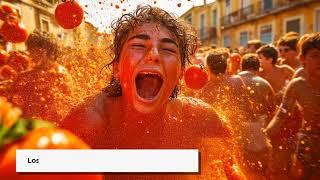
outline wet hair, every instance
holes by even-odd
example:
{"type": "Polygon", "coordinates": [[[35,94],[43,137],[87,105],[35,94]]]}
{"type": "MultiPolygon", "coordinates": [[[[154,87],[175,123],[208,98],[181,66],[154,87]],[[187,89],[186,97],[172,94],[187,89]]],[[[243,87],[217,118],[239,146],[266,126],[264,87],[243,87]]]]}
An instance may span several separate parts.
{"type": "Polygon", "coordinates": [[[53,35],[49,33],[45,32],[41,33],[40,31],[36,30],[30,34],[26,42],[26,45],[28,49],[37,48],[45,49],[48,55],[52,60],[56,60],[58,53],[59,50],[57,42],[53,35]]]}
{"type": "Polygon", "coordinates": [[[316,49],[320,50],[320,32],[316,32],[318,33],[313,33],[303,41],[301,46],[301,50],[300,54],[303,56],[305,56],[308,52],[308,51],[312,49],[316,49]]]}
{"type": "Polygon", "coordinates": [[[254,71],[258,71],[260,67],[260,64],[257,54],[251,53],[247,53],[249,54],[244,55],[242,59],[241,66],[242,70],[244,71],[249,70],[254,71]]]}
{"type": "Polygon", "coordinates": [[[138,26],[140,26],[145,23],[152,23],[150,22],[158,23],[162,26],[166,28],[176,37],[178,45],[180,52],[181,60],[181,64],[184,68],[186,62],[190,62],[190,56],[195,53],[198,45],[198,40],[196,35],[189,25],[186,24],[182,21],[178,21],[178,19],[171,14],[159,8],[148,6],[140,6],[132,13],[125,14],[120,18],[116,21],[112,22],[112,32],[114,36],[112,48],[114,55],[113,61],[110,63],[119,62],[120,55],[123,46],[128,37],[128,34],[134,30],[138,26]]]}
{"type": "Polygon", "coordinates": [[[259,39],[255,39],[253,40],[249,40],[247,44],[247,47],[251,46],[249,45],[254,45],[255,49],[259,49],[262,45],[262,43],[259,39]]]}
{"type": "MultiPolygon", "coordinates": [[[[186,67],[186,63],[190,63],[191,56],[195,53],[198,46],[198,39],[196,34],[194,30],[188,25],[182,21],[180,21],[173,15],[157,7],[148,6],[138,6],[136,10],[131,13],[125,14],[116,21],[113,21],[111,26],[114,37],[112,46],[111,46],[114,56],[112,62],[108,65],[111,65],[120,61],[120,55],[124,44],[128,37],[128,34],[133,31],[137,27],[142,25],[146,23],[158,23],[162,26],[166,28],[176,37],[179,50],[180,50],[181,63],[182,67],[186,67]]],[[[115,97],[122,95],[120,81],[112,77],[110,82],[107,88],[105,89],[110,96],[115,97]]],[[[177,94],[178,87],[176,87],[170,98],[174,98],[177,94]]]]}
{"type": "Polygon", "coordinates": [[[310,34],[303,34],[305,35],[301,36],[297,44],[297,47],[296,48],[300,56],[301,53],[302,47],[303,42],[309,37],[312,35],[310,34]]]}
{"type": "Polygon", "coordinates": [[[208,68],[209,68],[210,72],[216,75],[223,74],[226,72],[227,64],[227,59],[229,58],[230,54],[229,55],[229,50],[225,48],[216,48],[218,49],[211,50],[209,55],[208,55],[206,59],[208,68]]]}
{"type": "Polygon", "coordinates": [[[277,43],[277,46],[287,46],[291,49],[295,51],[297,51],[297,44],[299,40],[299,34],[294,32],[290,32],[286,34],[279,39],[277,43]]]}
{"type": "Polygon", "coordinates": [[[278,59],[278,52],[275,46],[274,46],[270,44],[266,45],[265,45],[261,47],[257,50],[257,54],[261,54],[265,57],[267,58],[271,58],[272,60],[272,64],[276,64],[278,59]]]}

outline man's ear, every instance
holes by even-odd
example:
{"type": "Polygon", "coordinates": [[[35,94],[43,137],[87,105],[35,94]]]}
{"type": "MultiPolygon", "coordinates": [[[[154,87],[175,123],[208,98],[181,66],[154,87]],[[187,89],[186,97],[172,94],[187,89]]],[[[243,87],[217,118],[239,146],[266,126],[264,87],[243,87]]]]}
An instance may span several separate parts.
{"type": "Polygon", "coordinates": [[[119,63],[117,62],[113,63],[112,66],[113,74],[114,78],[119,79],[119,70],[120,72],[119,67],[119,63]]]}

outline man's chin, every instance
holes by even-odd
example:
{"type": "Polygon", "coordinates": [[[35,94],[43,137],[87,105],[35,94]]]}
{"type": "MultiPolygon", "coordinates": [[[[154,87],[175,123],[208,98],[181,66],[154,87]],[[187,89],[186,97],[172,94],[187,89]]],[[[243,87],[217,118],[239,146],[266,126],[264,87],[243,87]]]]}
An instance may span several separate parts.
{"type": "Polygon", "coordinates": [[[156,102],[149,103],[139,102],[135,102],[133,106],[135,110],[139,112],[139,113],[148,114],[152,114],[160,112],[162,107],[161,108],[160,104],[155,101],[156,102]]]}

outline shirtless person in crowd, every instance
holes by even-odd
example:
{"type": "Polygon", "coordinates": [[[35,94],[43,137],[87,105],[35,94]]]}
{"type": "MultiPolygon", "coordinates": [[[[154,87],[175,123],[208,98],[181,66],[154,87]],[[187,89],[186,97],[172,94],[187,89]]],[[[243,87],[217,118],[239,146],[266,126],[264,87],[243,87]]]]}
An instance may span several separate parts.
{"type": "Polygon", "coordinates": [[[263,46],[257,50],[257,52],[262,70],[259,74],[262,78],[266,79],[271,85],[275,92],[280,102],[283,94],[282,90],[283,92],[286,85],[291,79],[294,72],[294,71],[290,66],[286,65],[277,65],[278,53],[278,52],[274,46],[270,45],[265,45],[263,46]]]}
{"type": "Polygon", "coordinates": [[[319,171],[320,173],[320,147],[319,143],[320,131],[320,125],[319,121],[320,117],[320,82],[319,84],[320,76],[320,33],[318,32],[310,35],[302,44],[301,48],[300,59],[302,62],[306,74],[306,78],[296,78],[290,82],[286,91],[281,105],[276,114],[265,130],[268,135],[271,135],[277,132],[282,125],[285,119],[292,114],[292,113],[297,102],[301,106],[303,113],[303,124],[298,136],[299,137],[297,153],[298,160],[304,165],[303,178],[308,179],[312,177],[315,179],[320,176],[319,171]]]}
{"type": "Polygon", "coordinates": [[[123,15],[113,26],[114,39],[113,46],[114,58],[112,63],[113,67],[113,76],[110,85],[102,92],[96,96],[88,99],[85,103],[72,111],[64,120],[62,126],[70,130],[79,136],[94,148],[127,149],[147,149],[162,148],[166,149],[195,148],[201,152],[201,174],[106,174],[106,179],[197,179],[202,178],[206,179],[219,178],[241,178],[241,172],[233,167],[236,163],[232,160],[233,156],[231,151],[230,132],[228,128],[209,105],[197,99],[184,97],[177,97],[177,85],[182,76],[184,68],[191,54],[195,52],[197,44],[197,38],[188,28],[164,10],[148,6],[139,6],[135,12],[123,15]],[[224,153],[220,152],[224,148],[224,153]],[[212,142],[220,142],[216,144],[212,142]]]}
{"type": "Polygon", "coordinates": [[[57,123],[66,115],[66,113],[59,110],[65,110],[69,108],[67,105],[67,99],[72,93],[73,80],[67,69],[57,63],[56,61],[59,51],[57,42],[52,35],[43,33],[36,31],[31,33],[26,41],[27,49],[32,59],[33,66],[30,70],[20,73],[13,83],[7,91],[9,101],[22,109],[24,113],[24,117],[32,117],[45,119],[57,123]]]}
{"type": "Polygon", "coordinates": [[[266,136],[262,131],[272,116],[273,111],[274,107],[274,93],[273,89],[269,83],[264,79],[257,75],[259,68],[259,62],[258,58],[256,54],[249,53],[249,54],[244,55],[241,66],[243,70],[239,74],[242,78],[246,87],[247,92],[248,96],[248,100],[250,104],[247,108],[248,114],[246,119],[242,123],[243,126],[241,135],[243,139],[239,142],[243,145],[244,161],[245,159],[246,169],[251,175],[255,175],[252,179],[260,179],[269,175],[269,164],[271,152],[271,146],[266,136]]]}
{"type": "Polygon", "coordinates": [[[279,63],[280,64],[284,64],[288,65],[295,70],[296,70],[301,67],[301,64],[298,59],[297,44],[299,40],[299,34],[293,32],[289,32],[281,37],[278,41],[277,44],[279,52],[281,59],[279,63]]]}

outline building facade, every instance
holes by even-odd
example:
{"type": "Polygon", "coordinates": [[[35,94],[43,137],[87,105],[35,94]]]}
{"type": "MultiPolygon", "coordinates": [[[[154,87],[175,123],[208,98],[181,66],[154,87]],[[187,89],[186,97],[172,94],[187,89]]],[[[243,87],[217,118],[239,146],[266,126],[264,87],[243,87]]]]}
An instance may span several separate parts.
{"type": "Polygon", "coordinates": [[[206,4],[204,0],[204,5],[193,7],[183,14],[180,18],[193,25],[196,29],[203,45],[214,44],[221,46],[235,48],[242,46],[246,46],[248,40],[259,39],[264,43],[275,43],[281,36],[290,31],[298,32],[301,35],[308,33],[316,32],[320,31],[320,0],[216,0],[215,2],[206,4]],[[214,33],[211,34],[210,28],[214,29],[214,33]]]}
{"type": "Polygon", "coordinates": [[[204,0],[204,4],[199,6],[195,6],[190,9],[181,16],[180,15],[180,19],[192,25],[195,29],[201,42],[201,45],[206,46],[217,45],[221,45],[219,44],[220,32],[219,34],[220,25],[219,21],[220,17],[219,9],[218,8],[217,3],[213,2],[214,3],[209,3],[207,4],[204,0]]]}
{"type": "Polygon", "coordinates": [[[220,20],[221,24],[221,44],[226,47],[237,48],[235,47],[246,46],[247,41],[253,39],[259,39],[264,43],[274,43],[283,35],[288,32],[293,31],[302,35],[306,33],[310,33],[320,31],[320,0],[238,0],[218,0],[222,15],[220,20]]]}
{"type": "MultiPolygon", "coordinates": [[[[54,17],[54,12],[57,5],[59,1],[57,0],[0,0],[0,5],[4,4],[9,5],[18,11],[19,15],[21,19],[21,22],[26,28],[29,34],[36,29],[45,32],[49,32],[55,35],[57,39],[61,45],[74,48],[78,45],[80,40],[83,44],[83,40],[84,41],[97,46],[102,46],[106,44],[110,43],[110,36],[101,35],[101,34],[97,32],[97,29],[87,22],[83,22],[80,26],[74,29],[70,30],[64,29],[57,24],[54,17]]],[[[24,43],[16,43],[18,44],[7,43],[5,49],[9,50],[25,50],[26,48],[24,43]]]]}

